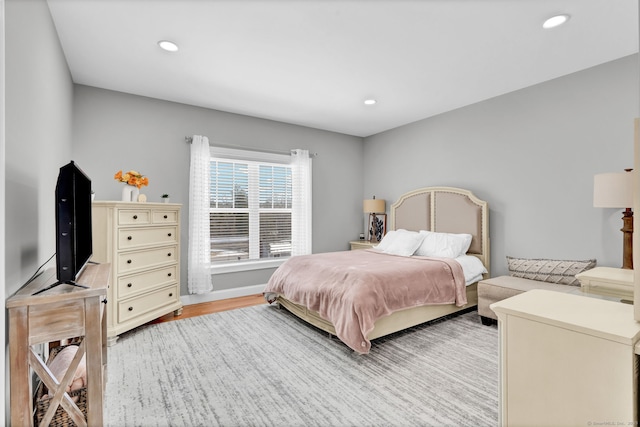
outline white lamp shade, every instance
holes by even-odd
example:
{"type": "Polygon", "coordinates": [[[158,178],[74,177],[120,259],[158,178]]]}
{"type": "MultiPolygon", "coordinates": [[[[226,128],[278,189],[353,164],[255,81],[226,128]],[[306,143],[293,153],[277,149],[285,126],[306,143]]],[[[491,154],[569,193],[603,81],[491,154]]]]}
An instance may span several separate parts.
{"type": "Polygon", "coordinates": [[[607,208],[629,208],[633,207],[633,172],[623,172],[619,173],[605,173],[594,175],[594,198],[593,203],[594,207],[607,208]]]}
{"type": "Polygon", "coordinates": [[[363,205],[363,211],[366,213],[384,213],[386,208],[384,199],[371,199],[367,200],[364,200],[363,205]]]}

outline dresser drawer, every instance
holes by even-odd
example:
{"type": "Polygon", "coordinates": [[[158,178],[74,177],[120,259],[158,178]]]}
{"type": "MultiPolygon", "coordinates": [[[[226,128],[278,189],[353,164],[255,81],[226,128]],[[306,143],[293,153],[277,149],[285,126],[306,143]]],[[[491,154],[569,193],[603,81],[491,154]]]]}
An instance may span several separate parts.
{"type": "Polygon", "coordinates": [[[178,284],[163,288],[156,291],[126,300],[118,303],[118,322],[124,322],[167,305],[172,304],[178,301],[179,297],[178,284]]]}
{"type": "Polygon", "coordinates": [[[177,242],[177,227],[173,226],[174,227],[153,227],[134,229],[122,229],[118,230],[118,249],[133,249],[137,247],[162,244],[169,244],[177,242]]]}
{"type": "Polygon", "coordinates": [[[128,297],[148,290],[165,286],[177,281],[177,265],[175,265],[143,273],[125,276],[118,278],[117,285],[117,294],[119,299],[128,297]]]}
{"type": "Polygon", "coordinates": [[[152,219],[153,223],[158,224],[174,224],[178,222],[179,217],[178,211],[174,210],[158,210],[152,212],[152,219]]]}
{"type": "Polygon", "coordinates": [[[120,274],[130,272],[134,272],[137,270],[150,268],[156,266],[160,266],[176,262],[178,254],[177,251],[177,246],[168,246],[150,250],[148,250],[122,253],[118,254],[117,263],[118,273],[120,274]]]}
{"type": "Polygon", "coordinates": [[[149,210],[135,209],[130,210],[118,210],[118,225],[130,225],[151,224],[151,213],[149,210]]]}

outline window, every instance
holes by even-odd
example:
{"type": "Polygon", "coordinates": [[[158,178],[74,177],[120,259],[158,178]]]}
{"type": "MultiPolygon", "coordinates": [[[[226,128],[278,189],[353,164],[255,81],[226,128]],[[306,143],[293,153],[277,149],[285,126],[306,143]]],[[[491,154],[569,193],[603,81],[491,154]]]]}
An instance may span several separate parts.
{"type": "Polygon", "coordinates": [[[294,173],[290,156],[211,147],[209,182],[211,262],[213,266],[234,263],[242,263],[271,260],[292,256],[292,245],[293,188],[297,188],[293,182],[294,173]]]}

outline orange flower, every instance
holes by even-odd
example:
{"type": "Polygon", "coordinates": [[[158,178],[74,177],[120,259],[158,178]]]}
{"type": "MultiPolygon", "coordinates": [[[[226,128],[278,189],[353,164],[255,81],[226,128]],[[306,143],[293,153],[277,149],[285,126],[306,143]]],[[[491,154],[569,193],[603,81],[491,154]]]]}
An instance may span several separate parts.
{"type": "Polygon", "coordinates": [[[114,179],[132,186],[136,186],[138,189],[144,186],[148,186],[149,181],[148,178],[142,175],[138,172],[134,170],[131,170],[124,174],[122,173],[122,169],[114,175],[114,179]]]}

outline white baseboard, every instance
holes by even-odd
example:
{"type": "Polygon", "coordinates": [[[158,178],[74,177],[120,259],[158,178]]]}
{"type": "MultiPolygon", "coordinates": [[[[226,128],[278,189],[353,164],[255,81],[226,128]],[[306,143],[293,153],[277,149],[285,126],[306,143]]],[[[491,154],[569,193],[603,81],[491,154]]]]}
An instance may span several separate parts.
{"type": "Polygon", "coordinates": [[[261,285],[256,285],[236,288],[216,291],[204,294],[184,295],[180,296],[183,305],[189,305],[206,302],[207,302],[252,295],[261,294],[265,288],[265,284],[259,284],[261,285]]]}

